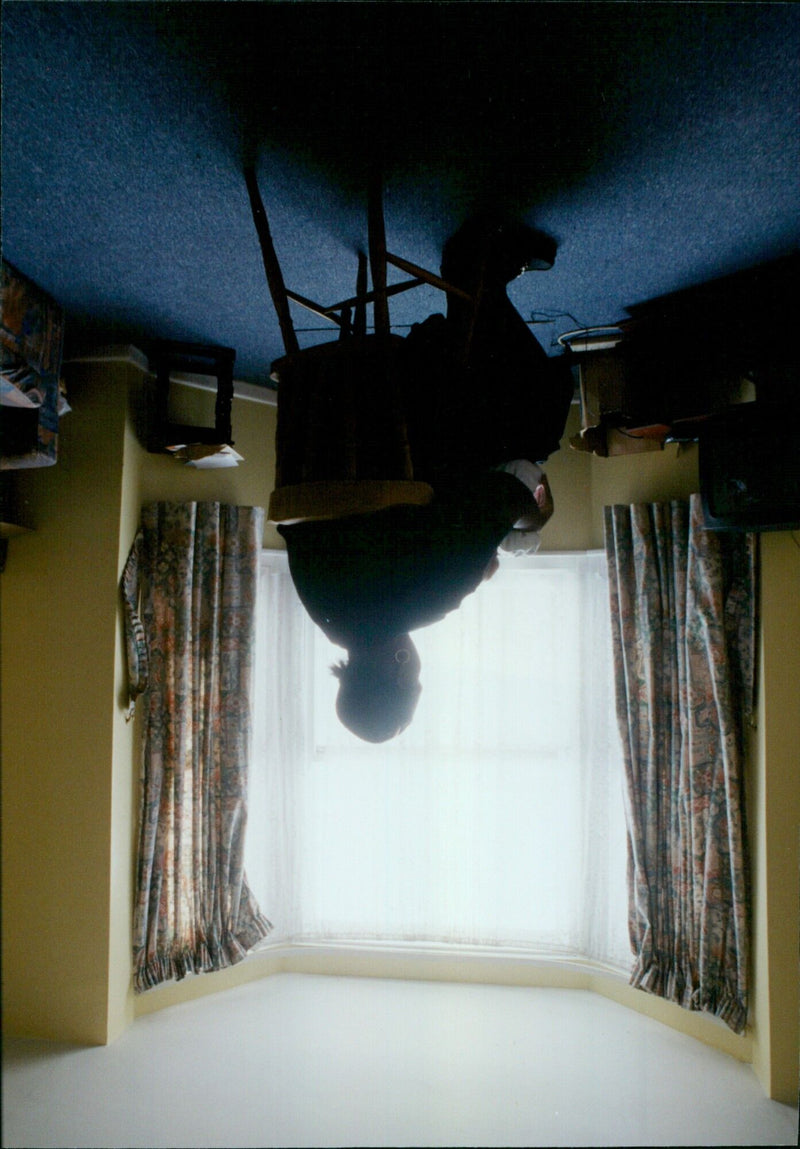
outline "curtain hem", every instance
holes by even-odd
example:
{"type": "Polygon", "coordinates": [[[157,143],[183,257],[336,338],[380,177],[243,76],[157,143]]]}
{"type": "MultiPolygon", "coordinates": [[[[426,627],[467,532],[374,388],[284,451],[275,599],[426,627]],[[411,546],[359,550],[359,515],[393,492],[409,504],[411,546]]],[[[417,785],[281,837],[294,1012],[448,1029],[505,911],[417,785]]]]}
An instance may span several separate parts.
{"type": "Polygon", "coordinates": [[[274,926],[260,913],[249,925],[235,932],[230,930],[217,941],[202,940],[194,947],[177,949],[172,952],[155,956],[135,965],[133,981],[134,993],[139,994],[166,982],[183,980],[187,975],[221,971],[239,963],[246,958],[252,949],[268,936],[274,926]]]}
{"type": "Polygon", "coordinates": [[[745,1032],[748,1011],[746,1003],[741,996],[726,980],[712,981],[702,986],[693,985],[692,979],[672,963],[664,963],[655,958],[645,963],[638,960],[628,983],[634,988],[664,999],[692,1012],[705,1012],[717,1017],[739,1036],[745,1032]]]}

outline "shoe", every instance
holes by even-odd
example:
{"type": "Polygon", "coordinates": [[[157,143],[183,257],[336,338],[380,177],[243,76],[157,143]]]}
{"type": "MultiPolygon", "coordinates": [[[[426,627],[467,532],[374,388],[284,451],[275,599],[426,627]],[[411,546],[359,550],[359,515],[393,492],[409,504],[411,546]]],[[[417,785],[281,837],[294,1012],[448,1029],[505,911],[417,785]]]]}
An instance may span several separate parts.
{"type": "Polygon", "coordinates": [[[466,290],[474,290],[481,277],[482,266],[484,285],[505,285],[525,272],[532,270],[548,270],[554,263],[556,251],[555,241],[547,235],[520,222],[474,217],[466,222],[445,244],[442,257],[441,274],[443,279],[466,290]]]}

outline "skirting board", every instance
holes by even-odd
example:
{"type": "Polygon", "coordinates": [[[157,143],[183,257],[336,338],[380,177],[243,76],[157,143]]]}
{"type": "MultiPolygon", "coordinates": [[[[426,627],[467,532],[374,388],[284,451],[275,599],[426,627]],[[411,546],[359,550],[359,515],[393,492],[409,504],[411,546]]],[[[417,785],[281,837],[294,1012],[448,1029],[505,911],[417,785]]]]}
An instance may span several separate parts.
{"type": "Polygon", "coordinates": [[[746,1063],[752,1063],[753,1045],[750,1033],[737,1037],[724,1023],[707,1014],[693,1012],[629,986],[626,975],[598,963],[570,958],[531,956],[520,952],[482,950],[477,948],[298,943],[268,943],[238,965],[214,974],[191,975],[180,982],[171,982],[136,996],[134,1014],[138,1017],[279,973],[295,973],[342,977],[359,977],[588,990],[615,1001],[620,1005],[646,1015],[746,1063]]]}

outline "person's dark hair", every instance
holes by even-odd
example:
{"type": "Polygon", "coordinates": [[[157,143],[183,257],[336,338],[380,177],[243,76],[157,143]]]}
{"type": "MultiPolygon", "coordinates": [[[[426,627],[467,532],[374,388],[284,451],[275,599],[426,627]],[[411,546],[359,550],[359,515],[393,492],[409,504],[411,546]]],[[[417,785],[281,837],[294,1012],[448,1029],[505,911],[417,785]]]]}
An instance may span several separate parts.
{"type": "Polygon", "coordinates": [[[398,734],[411,722],[421,690],[418,681],[400,682],[390,673],[382,675],[373,667],[364,667],[355,659],[348,662],[339,662],[330,668],[339,682],[336,709],[338,717],[344,726],[361,739],[373,743],[386,742],[398,734]]]}

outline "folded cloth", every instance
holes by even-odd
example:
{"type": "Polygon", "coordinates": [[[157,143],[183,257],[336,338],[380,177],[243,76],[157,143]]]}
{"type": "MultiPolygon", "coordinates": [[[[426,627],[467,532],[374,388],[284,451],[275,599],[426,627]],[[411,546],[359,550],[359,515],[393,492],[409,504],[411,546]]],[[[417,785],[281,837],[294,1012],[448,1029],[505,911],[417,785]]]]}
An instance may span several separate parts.
{"type": "MultiPolygon", "coordinates": [[[[501,541],[499,549],[516,556],[536,553],[541,545],[541,536],[539,531],[519,529],[515,526],[501,541]]],[[[537,489],[540,485],[543,472],[541,466],[526,459],[516,459],[494,468],[509,473],[525,484],[535,498],[537,489]]]]}

